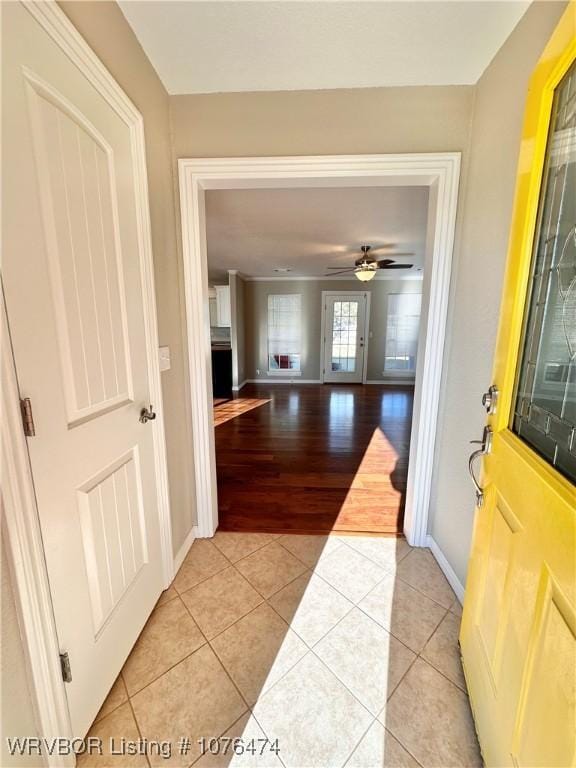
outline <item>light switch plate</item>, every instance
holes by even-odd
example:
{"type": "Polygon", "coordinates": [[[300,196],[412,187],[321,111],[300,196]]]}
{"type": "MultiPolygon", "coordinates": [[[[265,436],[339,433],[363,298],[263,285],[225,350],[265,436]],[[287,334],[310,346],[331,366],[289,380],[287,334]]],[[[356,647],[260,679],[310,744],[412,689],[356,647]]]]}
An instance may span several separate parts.
{"type": "Polygon", "coordinates": [[[159,362],[160,372],[165,371],[170,369],[171,367],[170,350],[169,346],[160,346],[159,349],[159,362]]]}

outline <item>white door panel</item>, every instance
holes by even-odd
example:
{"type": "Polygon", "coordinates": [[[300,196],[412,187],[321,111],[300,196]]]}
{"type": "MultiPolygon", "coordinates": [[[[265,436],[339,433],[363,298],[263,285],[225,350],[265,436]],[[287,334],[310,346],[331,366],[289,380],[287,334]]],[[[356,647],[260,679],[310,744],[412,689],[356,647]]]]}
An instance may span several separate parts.
{"type": "Polygon", "coordinates": [[[364,359],[366,345],[366,324],[367,298],[366,294],[352,294],[330,295],[325,298],[324,311],[324,382],[363,383],[364,359]]]}
{"type": "Polygon", "coordinates": [[[150,402],[134,175],[134,157],[131,130],[20,3],[4,4],[3,109],[4,287],[21,395],[32,399],[37,435],[28,441],[60,648],[69,652],[73,678],[66,688],[74,732],[81,735],[88,729],[162,590],[162,564],[152,424],[139,423],[139,410],[150,402]]]}

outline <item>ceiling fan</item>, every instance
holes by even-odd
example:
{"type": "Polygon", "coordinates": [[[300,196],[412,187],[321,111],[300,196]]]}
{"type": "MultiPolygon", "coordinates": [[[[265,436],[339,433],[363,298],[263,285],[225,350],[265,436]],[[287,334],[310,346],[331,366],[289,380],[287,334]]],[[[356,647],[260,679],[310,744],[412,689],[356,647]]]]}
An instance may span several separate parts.
{"type": "MultiPolygon", "coordinates": [[[[412,268],[413,264],[400,264],[389,258],[377,260],[372,254],[385,249],[386,247],[374,249],[369,245],[361,245],[361,256],[354,262],[354,266],[342,269],[342,267],[327,267],[328,270],[339,270],[325,275],[328,276],[334,276],[353,272],[359,280],[365,282],[373,279],[379,270],[404,269],[408,269],[412,268]]],[[[414,253],[398,253],[394,256],[412,256],[414,253]]]]}

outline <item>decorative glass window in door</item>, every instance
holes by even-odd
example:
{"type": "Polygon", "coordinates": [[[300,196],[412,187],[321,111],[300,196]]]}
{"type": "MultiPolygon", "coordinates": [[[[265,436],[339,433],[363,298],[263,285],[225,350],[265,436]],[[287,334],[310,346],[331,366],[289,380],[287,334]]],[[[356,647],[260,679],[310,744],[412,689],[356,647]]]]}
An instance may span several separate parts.
{"type": "Polygon", "coordinates": [[[334,301],[332,337],[332,346],[331,367],[332,371],[351,373],[356,371],[357,347],[358,315],[359,302],[356,300],[334,301]]]}
{"type": "Polygon", "coordinates": [[[576,482],[576,63],[570,69],[556,89],[543,178],[530,280],[523,344],[513,416],[512,430],[565,476],[576,482]]]}

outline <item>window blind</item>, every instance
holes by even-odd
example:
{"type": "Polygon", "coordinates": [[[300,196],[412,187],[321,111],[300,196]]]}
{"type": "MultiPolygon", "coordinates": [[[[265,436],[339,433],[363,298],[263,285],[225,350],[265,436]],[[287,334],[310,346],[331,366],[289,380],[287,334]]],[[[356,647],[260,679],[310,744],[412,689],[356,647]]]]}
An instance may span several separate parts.
{"type": "Polygon", "coordinates": [[[415,372],[421,308],[421,294],[389,294],[388,299],[388,308],[386,334],[385,363],[385,370],[415,372]]]}
{"type": "Polygon", "coordinates": [[[268,367],[270,372],[286,370],[300,371],[301,345],[301,295],[296,294],[288,295],[268,295],[268,367]]]}

